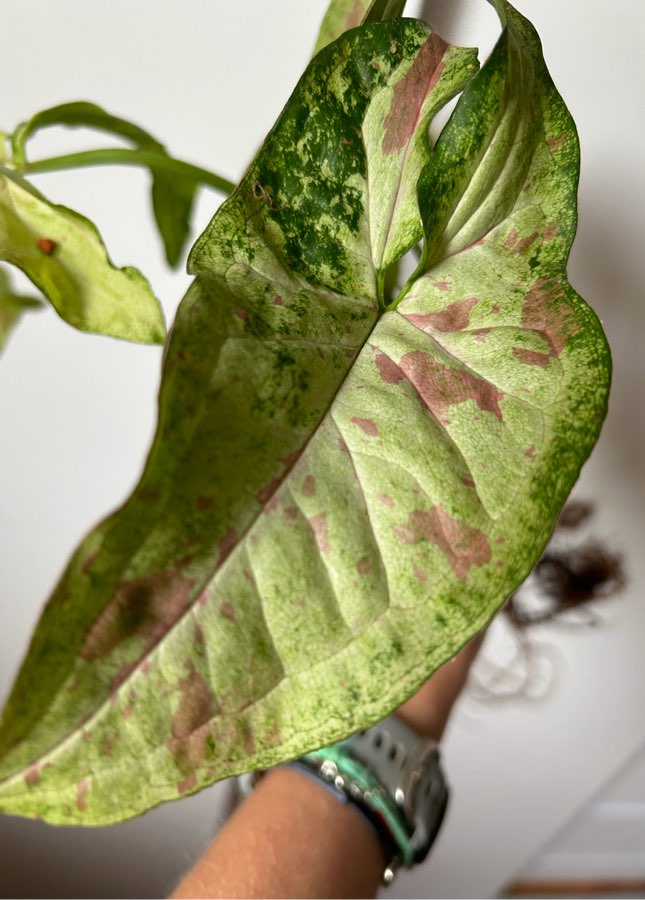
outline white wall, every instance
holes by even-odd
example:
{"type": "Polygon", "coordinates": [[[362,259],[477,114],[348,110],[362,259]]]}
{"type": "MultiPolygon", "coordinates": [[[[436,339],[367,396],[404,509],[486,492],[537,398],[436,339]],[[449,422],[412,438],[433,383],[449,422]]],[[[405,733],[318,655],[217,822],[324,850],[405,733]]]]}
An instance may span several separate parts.
{"type": "MultiPolygon", "coordinates": [[[[645,694],[643,568],[645,428],[642,407],[645,384],[641,343],[645,328],[643,282],[642,69],[643,6],[628,1],[522,0],[516,4],[539,27],[550,69],[578,124],[583,150],[579,236],[571,259],[571,281],[602,316],[614,351],[615,377],[610,417],[578,491],[598,503],[597,531],[625,553],[630,579],[629,591],[610,607],[608,624],[589,635],[550,634],[563,659],[556,695],[538,708],[520,705],[485,710],[468,701],[458,711],[446,744],[446,762],[455,790],[450,818],[429,865],[400,879],[393,892],[398,896],[489,896],[645,738],[642,708],[645,694]]],[[[325,0],[245,0],[233,6],[218,0],[162,4],[144,0],[91,4],[80,0],[2,0],[3,80],[0,127],[8,131],[36,110],[70,99],[90,99],[137,121],[164,140],[175,154],[236,179],[275,119],[308,57],[325,0]]],[[[7,691],[40,608],[73,545],[91,525],[125,497],[139,473],[152,430],[161,351],[77,334],[49,311],[25,319],[0,360],[0,420],[3,424],[0,475],[0,696],[7,691]]],[[[220,786],[119,827],[89,831],[59,830],[17,819],[0,818],[0,891],[9,896],[153,896],[160,893],[211,830],[225,789],[220,786]]],[[[188,278],[165,271],[147,212],[146,177],[142,173],[113,169],[42,177],[37,184],[50,198],[80,209],[99,223],[115,262],[138,264],[151,279],[171,320],[188,278]]],[[[429,0],[424,7],[447,37],[480,45],[494,38],[494,18],[482,0],[429,0]]],[[[78,138],[65,133],[39,138],[33,155],[49,155],[78,145],[78,138]]],[[[204,194],[196,221],[197,232],[208,222],[218,200],[204,194]]]]}

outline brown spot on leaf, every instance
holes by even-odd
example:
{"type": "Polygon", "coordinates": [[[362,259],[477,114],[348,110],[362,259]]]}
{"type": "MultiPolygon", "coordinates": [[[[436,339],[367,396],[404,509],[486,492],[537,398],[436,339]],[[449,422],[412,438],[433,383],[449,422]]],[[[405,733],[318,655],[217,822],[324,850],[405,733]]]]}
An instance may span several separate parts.
{"type": "Polygon", "coordinates": [[[177,785],[177,792],[181,795],[186,793],[196,786],[196,773],[193,771],[181,781],[177,785]]]}
{"type": "Polygon", "coordinates": [[[293,506],[289,506],[284,508],[284,515],[288,520],[293,521],[298,517],[298,508],[293,506]]]}
{"type": "Polygon", "coordinates": [[[440,504],[427,510],[414,510],[409,514],[407,523],[396,527],[395,532],[398,539],[407,544],[415,544],[423,540],[435,545],[447,558],[454,572],[464,582],[472,565],[482,565],[490,561],[491,555],[490,546],[486,535],[479,529],[473,527],[453,517],[444,510],[440,504]]]}
{"type": "Polygon", "coordinates": [[[94,551],[88,555],[84,562],[83,561],[81,572],[85,573],[89,570],[98,557],[99,555],[98,551],[94,551]]]}
{"type": "Polygon", "coordinates": [[[258,492],[257,497],[258,501],[262,504],[266,504],[276,492],[282,483],[282,479],[278,478],[275,478],[258,492]]]}
{"type": "Polygon", "coordinates": [[[222,616],[226,618],[231,621],[235,621],[236,616],[234,607],[230,601],[224,601],[220,606],[219,610],[222,616]]]}
{"type": "Polygon", "coordinates": [[[475,487],[475,483],[473,479],[468,477],[462,476],[461,479],[460,479],[463,485],[469,488],[473,488],[475,487]]]}
{"type": "Polygon", "coordinates": [[[24,776],[24,780],[28,788],[33,788],[37,786],[40,782],[41,778],[40,771],[38,765],[34,764],[27,769],[24,776]]]}
{"type": "Polygon", "coordinates": [[[305,478],[303,482],[302,489],[302,494],[307,497],[313,497],[316,493],[316,481],[314,475],[308,474],[305,478]]]}
{"type": "Polygon", "coordinates": [[[378,436],[379,432],[377,424],[371,419],[356,417],[352,417],[351,421],[359,427],[366,434],[370,436],[378,436]]]}
{"type": "Polygon", "coordinates": [[[234,312],[236,316],[245,322],[248,322],[249,318],[249,315],[248,311],[242,308],[237,308],[234,312]]]}
{"type": "Polygon", "coordinates": [[[303,597],[298,597],[292,601],[293,605],[299,608],[305,608],[306,606],[306,599],[303,597]]]}
{"type": "Polygon", "coordinates": [[[394,506],[394,502],[392,497],[388,495],[383,493],[379,493],[378,498],[381,502],[390,507],[394,506]]]}
{"type": "Polygon", "coordinates": [[[85,778],[77,783],[76,802],[78,810],[82,812],[86,811],[87,807],[87,797],[89,790],[89,784],[90,786],[89,778],[85,778]]]}
{"type": "Polygon", "coordinates": [[[358,573],[362,575],[366,575],[370,573],[372,568],[370,559],[366,555],[357,562],[356,567],[358,573]]]}
{"type": "Polygon", "coordinates": [[[552,137],[547,140],[547,145],[550,151],[552,152],[558,149],[562,146],[564,142],[566,137],[566,133],[564,132],[557,136],[552,137]]]}
{"type": "Polygon", "coordinates": [[[53,240],[48,238],[39,238],[36,242],[38,247],[44,255],[50,256],[54,253],[57,247],[57,243],[53,240]]]}
{"type": "Polygon", "coordinates": [[[190,605],[194,580],[186,578],[176,572],[161,572],[120,583],[112,600],[104,607],[88,630],[80,652],[81,657],[89,662],[103,658],[124,641],[135,636],[143,639],[144,645],[134,664],[150,651],[186,611],[190,605]]]}
{"type": "Polygon", "coordinates": [[[347,444],[343,438],[339,438],[338,441],[338,446],[341,452],[348,454],[349,454],[349,449],[347,444]]]}
{"type": "Polygon", "coordinates": [[[214,502],[213,497],[199,496],[197,499],[197,508],[201,511],[205,511],[211,508],[214,502]]]}
{"type": "Polygon", "coordinates": [[[405,318],[417,327],[423,330],[428,327],[444,333],[459,331],[467,328],[470,323],[470,315],[473,308],[480,300],[475,297],[469,297],[458,300],[439,311],[428,313],[410,313],[405,318]]]}
{"type": "Polygon", "coordinates": [[[525,450],[525,456],[530,459],[533,459],[535,455],[536,451],[536,447],[532,444],[530,447],[525,450]]]}
{"type": "Polygon", "coordinates": [[[438,281],[434,282],[434,287],[439,290],[445,292],[450,291],[451,287],[450,283],[446,280],[441,280],[443,281],[438,281]]]}
{"type": "Polygon", "coordinates": [[[321,553],[329,554],[330,548],[328,533],[327,514],[321,514],[309,518],[308,520],[316,541],[318,548],[321,553]]]}
{"type": "Polygon", "coordinates": [[[283,298],[279,295],[277,295],[272,299],[272,304],[278,306],[283,306],[284,304],[283,298]]]}
{"type": "Polygon", "coordinates": [[[444,69],[443,56],[449,46],[434,31],[420,49],[408,73],[395,85],[390,110],[384,121],[385,131],[382,143],[383,153],[393,153],[402,149],[413,135],[418,125],[423,105],[427,97],[438,81],[444,69]]]}

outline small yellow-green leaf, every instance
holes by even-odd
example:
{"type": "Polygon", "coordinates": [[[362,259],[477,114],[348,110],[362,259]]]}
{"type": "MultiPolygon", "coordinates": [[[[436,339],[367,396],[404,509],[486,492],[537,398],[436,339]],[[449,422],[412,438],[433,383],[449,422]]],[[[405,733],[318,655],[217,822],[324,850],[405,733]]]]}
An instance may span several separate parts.
{"type": "Polygon", "coordinates": [[[6,168],[0,171],[0,258],[20,268],[48,299],[62,318],[78,329],[140,343],[163,343],[166,334],[162,310],[145,277],[133,267],[117,268],[110,261],[100,235],[96,228],[87,218],[63,206],[52,204],[26,182],[6,168]]]}

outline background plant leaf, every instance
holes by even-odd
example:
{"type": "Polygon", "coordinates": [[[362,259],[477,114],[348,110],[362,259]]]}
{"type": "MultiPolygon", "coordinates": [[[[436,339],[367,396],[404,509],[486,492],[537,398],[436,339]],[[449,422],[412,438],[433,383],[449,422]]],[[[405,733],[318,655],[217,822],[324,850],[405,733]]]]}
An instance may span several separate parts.
{"type": "Polygon", "coordinates": [[[30,310],[43,308],[41,302],[36,298],[19,294],[12,288],[8,272],[0,266],[0,353],[4,348],[11,331],[23,313],[30,310]]]}
{"type": "Polygon", "coordinates": [[[513,16],[509,29],[515,31],[540,102],[526,109],[540,137],[529,148],[524,187],[493,238],[427,269],[396,307],[380,311],[368,197],[371,186],[363,125],[377,97],[406,77],[432,34],[421,24],[400,20],[351,31],[314,59],[238,190],[217,214],[190,257],[197,277],[182,304],[166,355],[157,435],[141,482],[125,506],[91,533],[78,549],[44,612],[2,718],[0,804],[4,811],[64,822],[100,823],[118,820],[236,772],[277,762],[365,727],[395,707],[487,622],[538,559],[562,504],[597,433],[605,410],[609,361],[604,336],[596,318],[566,284],[539,281],[562,271],[570,243],[551,227],[543,234],[537,267],[517,262],[531,242],[515,247],[534,226],[521,201],[543,171],[550,194],[537,217],[567,207],[577,179],[575,131],[549,78],[528,25],[513,16]]]}
{"type": "MultiPolygon", "coordinates": [[[[53,126],[86,127],[112,134],[127,140],[139,149],[150,151],[168,157],[165,146],[146,131],[135,124],[109,113],[98,105],[85,101],[74,101],[41,111],[17,127],[12,138],[14,160],[18,166],[26,160],[26,144],[29,138],[41,129],[53,126]]],[[[181,261],[184,249],[189,236],[192,211],[197,185],[197,181],[151,168],[152,184],[152,207],[169,265],[175,267],[181,261]]]]}
{"type": "Polygon", "coordinates": [[[50,203],[27,182],[9,169],[0,167],[0,259],[17,266],[40,289],[63,319],[80,330],[143,343],[164,343],[165,328],[162,310],[147,281],[137,269],[131,267],[117,268],[110,261],[99,233],[89,220],[66,207],[50,203]]]}

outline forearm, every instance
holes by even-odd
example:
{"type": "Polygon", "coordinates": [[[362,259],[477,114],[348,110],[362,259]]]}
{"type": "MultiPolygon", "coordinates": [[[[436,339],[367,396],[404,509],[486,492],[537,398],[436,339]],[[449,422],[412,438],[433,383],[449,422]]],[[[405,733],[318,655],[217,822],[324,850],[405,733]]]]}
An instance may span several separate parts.
{"type": "MultiPolygon", "coordinates": [[[[303,773],[286,766],[269,771],[220,832],[204,856],[180,884],[173,896],[177,900],[196,897],[302,897],[374,897],[386,864],[379,839],[369,823],[352,803],[342,804],[329,790],[303,773]]],[[[419,735],[440,741],[453,705],[463,686],[483,638],[479,636],[443,667],[409,700],[398,711],[399,717],[419,735]]]]}
{"type": "Polygon", "coordinates": [[[303,773],[284,767],[268,771],[251,795],[229,820],[205,855],[180,884],[174,894],[173,898],[218,897],[314,898],[319,897],[374,897],[386,862],[377,835],[353,804],[343,804],[327,790],[303,773]]]}

